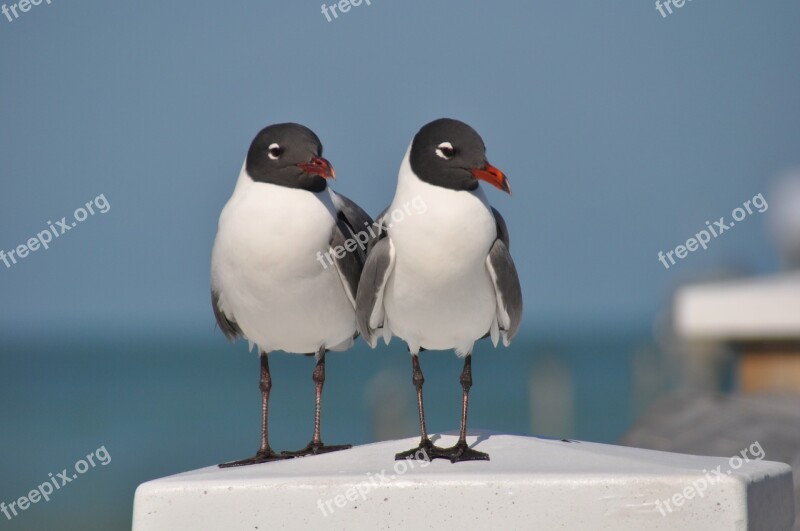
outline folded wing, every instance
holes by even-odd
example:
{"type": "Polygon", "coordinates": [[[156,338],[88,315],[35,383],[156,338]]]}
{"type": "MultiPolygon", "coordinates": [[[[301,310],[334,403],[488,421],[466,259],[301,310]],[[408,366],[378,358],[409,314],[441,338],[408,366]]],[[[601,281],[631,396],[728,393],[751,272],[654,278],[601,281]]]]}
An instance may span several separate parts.
{"type": "Polygon", "coordinates": [[[508,233],[504,219],[496,210],[492,209],[496,220],[498,237],[491,248],[486,260],[487,269],[494,286],[497,302],[496,315],[490,330],[491,341],[496,346],[499,338],[502,334],[504,346],[508,346],[511,340],[516,334],[520,324],[523,307],[521,289],[515,265],[509,251],[509,242],[508,233]]]}
{"type": "MultiPolygon", "coordinates": [[[[370,241],[369,251],[359,284],[356,303],[356,311],[358,330],[370,346],[374,348],[381,333],[387,341],[391,336],[391,331],[387,323],[383,302],[385,288],[394,266],[395,254],[393,246],[385,231],[379,228],[376,238],[370,241]]],[[[383,226],[385,211],[378,218],[379,227],[383,226]]]]}

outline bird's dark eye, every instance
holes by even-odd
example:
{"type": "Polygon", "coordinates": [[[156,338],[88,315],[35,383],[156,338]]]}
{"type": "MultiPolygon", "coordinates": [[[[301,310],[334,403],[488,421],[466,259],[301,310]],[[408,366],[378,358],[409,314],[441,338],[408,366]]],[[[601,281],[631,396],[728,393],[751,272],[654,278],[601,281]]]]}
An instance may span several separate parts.
{"type": "Polygon", "coordinates": [[[280,157],[284,150],[276,143],[274,143],[269,146],[268,151],[268,155],[271,160],[276,160],[280,157]]]}
{"type": "Polygon", "coordinates": [[[436,150],[436,155],[443,159],[448,160],[452,159],[455,155],[455,150],[450,142],[444,142],[439,144],[436,150]]]}

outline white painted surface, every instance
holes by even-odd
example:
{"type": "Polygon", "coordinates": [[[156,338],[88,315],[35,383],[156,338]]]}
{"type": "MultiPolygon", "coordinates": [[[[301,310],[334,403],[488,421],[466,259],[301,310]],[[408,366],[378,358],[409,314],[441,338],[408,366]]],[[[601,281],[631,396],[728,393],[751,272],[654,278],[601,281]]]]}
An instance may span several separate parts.
{"type": "MultiPolygon", "coordinates": [[[[405,463],[392,460],[395,453],[416,444],[417,439],[375,443],[336,453],[234,469],[210,467],[144,483],[135,492],[133,531],[320,529],[333,530],[415,529],[446,529],[637,530],[789,530],[794,519],[791,470],[787,464],[753,460],[730,473],[729,458],[701,457],[582,442],[571,442],[480,432],[476,448],[490,453],[492,461],[451,464],[440,459],[425,466],[419,462],[402,474],[405,463]],[[663,516],[655,504],[687,490],[718,466],[722,467],[720,480],[663,516]],[[369,481],[385,471],[386,484],[369,481]],[[354,487],[361,486],[363,497],[354,487]]],[[[456,438],[448,435],[438,441],[440,445],[451,445],[456,438]]]]}
{"type": "Polygon", "coordinates": [[[800,272],[746,280],[686,286],[677,293],[675,304],[675,319],[678,332],[685,337],[692,339],[732,340],[751,339],[800,339],[800,272]]]}

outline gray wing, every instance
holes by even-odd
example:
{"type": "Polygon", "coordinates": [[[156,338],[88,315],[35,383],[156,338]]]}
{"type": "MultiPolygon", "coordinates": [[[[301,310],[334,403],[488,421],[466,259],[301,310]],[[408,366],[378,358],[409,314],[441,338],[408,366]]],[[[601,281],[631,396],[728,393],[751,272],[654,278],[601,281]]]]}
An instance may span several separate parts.
{"type": "Polygon", "coordinates": [[[506,223],[504,219],[500,213],[493,207],[491,207],[492,212],[494,216],[496,222],[497,234],[498,239],[502,240],[508,250],[510,250],[510,239],[509,234],[506,223]]]}
{"type": "Polygon", "coordinates": [[[390,207],[388,205],[378,216],[373,224],[372,232],[375,236],[369,241],[367,252],[368,256],[373,247],[382,239],[388,235],[386,228],[387,217],[386,215],[390,207]]]}
{"type": "Polygon", "coordinates": [[[382,237],[370,249],[361,277],[359,284],[356,303],[356,317],[359,331],[367,343],[374,348],[377,343],[379,330],[383,329],[384,338],[391,334],[386,322],[383,301],[385,285],[394,267],[394,250],[390,238],[382,237]]]}
{"type": "Polygon", "coordinates": [[[493,343],[497,343],[498,338],[502,334],[504,345],[508,346],[511,340],[516,334],[520,324],[523,307],[521,288],[515,265],[509,251],[508,242],[508,231],[504,220],[496,210],[492,208],[498,227],[498,236],[489,252],[486,262],[495,290],[497,301],[497,309],[496,318],[490,331],[493,343]]]}
{"type": "Polygon", "coordinates": [[[330,256],[336,256],[334,263],[349,299],[355,308],[358,285],[367,254],[367,246],[370,237],[368,228],[373,222],[371,217],[353,201],[346,197],[330,190],[330,194],[337,213],[337,223],[332,232],[330,243],[331,250],[342,249],[338,255],[332,252],[330,256]]]}
{"type": "MultiPolygon", "coordinates": [[[[344,233],[347,238],[356,238],[357,235],[361,235],[361,239],[356,239],[359,242],[371,237],[369,229],[373,223],[372,218],[357,204],[345,196],[337,193],[329,189],[332,200],[337,213],[337,218],[346,225],[347,229],[344,233]]],[[[358,253],[362,266],[366,259],[366,246],[370,240],[366,240],[359,247],[358,253]]]]}
{"type": "Polygon", "coordinates": [[[339,275],[348,297],[354,308],[356,307],[356,297],[359,281],[363,267],[365,250],[360,248],[351,228],[343,220],[338,220],[333,229],[330,242],[330,256],[334,258],[333,263],[339,275]]]}
{"type": "Polygon", "coordinates": [[[358,205],[347,197],[343,195],[330,190],[330,194],[337,212],[344,216],[353,227],[359,227],[359,231],[363,227],[373,222],[372,218],[358,205]]]}
{"type": "Polygon", "coordinates": [[[237,323],[233,320],[227,318],[219,307],[219,294],[212,288],[211,292],[213,312],[218,326],[229,341],[234,341],[240,337],[243,337],[243,334],[237,323]]]}

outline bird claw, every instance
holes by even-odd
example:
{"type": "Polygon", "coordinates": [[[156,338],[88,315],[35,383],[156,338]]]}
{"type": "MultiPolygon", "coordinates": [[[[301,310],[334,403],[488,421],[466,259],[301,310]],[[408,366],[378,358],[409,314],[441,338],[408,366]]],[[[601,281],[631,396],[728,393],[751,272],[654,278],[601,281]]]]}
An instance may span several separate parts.
{"type": "Polygon", "coordinates": [[[442,453],[446,450],[442,448],[435,446],[430,439],[427,438],[420,441],[418,447],[395,454],[395,460],[416,460],[431,461],[437,458],[449,458],[442,453]]]}
{"type": "Polygon", "coordinates": [[[327,453],[349,449],[353,446],[348,444],[344,445],[325,445],[322,443],[317,443],[311,442],[305,447],[296,451],[287,451],[281,452],[282,458],[293,458],[327,453]]]}
{"type": "Polygon", "coordinates": [[[218,464],[219,468],[228,468],[244,466],[274,461],[284,460],[289,457],[276,453],[270,449],[266,451],[260,451],[253,457],[241,460],[218,464]]]}
{"type": "Polygon", "coordinates": [[[491,459],[488,454],[470,448],[464,440],[459,440],[452,448],[443,449],[441,457],[449,459],[453,463],[464,461],[470,461],[483,460],[487,461],[491,459]]]}

